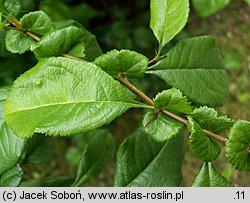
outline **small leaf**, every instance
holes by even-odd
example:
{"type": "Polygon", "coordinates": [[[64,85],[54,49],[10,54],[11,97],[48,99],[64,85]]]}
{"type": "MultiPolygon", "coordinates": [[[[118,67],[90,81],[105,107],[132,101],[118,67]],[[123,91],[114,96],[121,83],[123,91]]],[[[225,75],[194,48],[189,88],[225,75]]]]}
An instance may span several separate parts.
{"type": "Polygon", "coordinates": [[[77,44],[71,48],[67,54],[72,55],[70,56],[74,56],[81,59],[85,59],[86,56],[84,52],[85,52],[85,44],[82,42],[81,42],[77,44]]]}
{"type": "Polygon", "coordinates": [[[168,52],[165,58],[161,60],[153,66],[151,68],[147,73],[157,75],[168,84],[180,90],[188,99],[188,100],[200,105],[219,106],[223,104],[227,96],[228,90],[227,74],[223,68],[223,62],[216,46],[214,38],[207,36],[203,36],[182,40],[168,52]]]}
{"type": "Polygon", "coordinates": [[[248,121],[238,120],[240,121],[235,122],[235,123],[231,129],[228,137],[229,139],[226,143],[226,150],[229,161],[232,165],[234,165],[237,170],[241,170],[244,169],[250,171],[250,152],[249,148],[250,142],[250,122],[248,121]]]}
{"type": "Polygon", "coordinates": [[[26,147],[26,140],[16,137],[16,136],[11,130],[5,122],[3,107],[4,109],[4,103],[10,89],[9,87],[2,87],[4,88],[0,88],[0,153],[1,157],[0,162],[0,175],[11,169],[11,168],[17,164],[23,152],[26,147]]]}
{"type": "Polygon", "coordinates": [[[63,57],[53,58],[39,62],[36,66],[25,73],[14,82],[14,85],[5,105],[5,111],[6,121],[16,133],[19,137],[31,137],[35,131],[39,133],[45,133],[49,135],[70,135],[95,129],[109,123],[130,108],[135,107],[144,107],[146,106],[133,100],[134,95],[122,85],[94,64],[87,62],[83,62],[63,57]]]}
{"type": "Polygon", "coordinates": [[[139,129],[132,134],[130,134],[119,148],[117,153],[116,162],[115,181],[114,185],[119,187],[130,186],[158,187],[168,187],[179,186],[181,182],[182,178],[182,172],[181,172],[183,157],[183,138],[180,134],[174,138],[163,143],[156,142],[144,133],[142,129],[139,129]]]}
{"type": "Polygon", "coordinates": [[[227,116],[222,116],[218,117],[218,113],[212,108],[205,107],[201,107],[195,109],[190,116],[198,123],[201,127],[202,128],[207,130],[218,134],[221,133],[221,132],[229,129],[233,126],[234,122],[232,119],[225,117],[227,116]]]}
{"type": "Polygon", "coordinates": [[[80,28],[73,26],[69,26],[71,27],[64,28],[50,33],[41,38],[41,39],[37,44],[37,45],[33,50],[37,58],[41,58],[53,56],[58,56],[66,53],[76,44],[77,44],[84,34],[81,28],[80,28]]]}
{"type": "Polygon", "coordinates": [[[189,0],[151,0],[150,7],[151,16],[150,21],[150,26],[154,33],[159,43],[160,49],[166,45],[173,37],[181,31],[187,22],[188,17],[189,13],[189,0]]]}
{"type": "Polygon", "coordinates": [[[123,50],[119,51],[117,50],[113,50],[109,52],[106,52],[108,53],[102,55],[95,59],[94,63],[115,78],[118,78],[119,74],[122,73],[131,78],[138,78],[143,77],[148,65],[148,59],[144,56],[136,52],[128,50],[123,50]]]}
{"type": "Polygon", "coordinates": [[[114,156],[115,148],[115,141],[111,134],[106,130],[102,129],[101,129],[90,132],[86,135],[82,135],[86,137],[87,145],[82,155],[77,171],[77,175],[74,183],[73,186],[80,186],[84,184],[90,180],[94,177],[98,175],[105,166],[112,158],[114,156]]]}
{"type": "MultiPolygon", "coordinates": [[[[151,136],[151,138],[158,142],[162,142],[172,138],[177,135],[180,130],[183,126],[183,124],[162,113],[159,113],[155,119],[146,127],[145,128],[145,132],[151,136]]],[[[144,117],[142,122],[145,127],[147,124],[154,115],[154,113],[150,112],[148,112],[144,117]]]]}
{"type": "Polygon", "coordinates": [[[56,29],[60,29],[65,28],[69,26],[74,26],[78,27],[82,29],[84,33],[83,37],[80,41],[80,43],[83,42],[85,46],[85,60],[89,61],[93,61],[94,59],[102,54],[102,51],[99,45],[95,36],[96,35],[94,35],[84,28],[83,28],[81,24],[76,21],[72,20],[66,20],[64,21],[60,21],[55,23],[56,29]]]}
{"type": "Polygon", "coordinates": [[[20,19],[21,27],[30,31],[41,35],[45,35],[46,34],[54,29],[54,25],[52,21],[48,15],[45,12],[41,11],[34,11],[36,12],[31,12],[25,15],[20,19]]]}
{"type": "Polygon", "coordinates": [[[32,46],[36,44],[36,43],[32,38],[28,36],[24,33],[20,31],[16,30],[9,30],[6,35],[6,39],[5,37],[6,42],[6,46],[7,50],[13,53],[17,53],[22,54],[31,49],[32,46]]]}
{"type": "Polygon", "coordinates": [[[160,109],[173,110],[179,112],[188,114],[192,112],[192,107],[185,96],[183,96],[181,92],[177,89],[176,88],[172,88],[172,89],[162,91],[162,92],[157,94],[154,100],[153,100],[155,108],[160,109]]]}
{"type": "Polygon", "coordinates": [[[227,5],[229,4],[230,0],[197,0],[192,0],[192,4],[198,16],[203,17],[207,17],[212,15],[223,8],[227,5]]]}
{"type": "Polygon", "coordinates": [[[16,165],[16,166],[6,172],[0,176],[0,187],[15,187],[19,186],[20,182],[21,182],[23,173],[22,168],[18,165],[16,165]]]}
{"type": "Polygon", "coordinates": [[[193,187],[232,187],[233,185],[229,182],[228,182],[226,178],[219,173],[215,168],[212,163],[208,162],[210,163],[204,163],[199,173],[194,180],[192,184],[193,187]]]}
{"type": "Polygon", "coordinates": [[[197,123],[190,117],[188,117],[188,128],[191,133],[191,134],[189,137],[189,147],[193,154],[194,154],[201,160],[205,162],[209,162],[215,160],[218,156],[219,155],[221,150],[220,146],[209,137],[207,137],[205,133],[198,123],[197,123]]]}

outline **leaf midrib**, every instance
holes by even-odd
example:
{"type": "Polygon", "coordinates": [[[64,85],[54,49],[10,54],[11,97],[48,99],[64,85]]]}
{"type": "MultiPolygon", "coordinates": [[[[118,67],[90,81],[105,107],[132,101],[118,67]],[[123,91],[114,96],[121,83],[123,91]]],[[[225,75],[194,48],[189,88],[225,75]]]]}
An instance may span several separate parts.
{"type": "Polygon", "coordinates": [[[53,104],[47,104],[33,107],[24,109],[19,109],[21,110],[11,112],[6,114],[7,115],[11,115],[19,112],[33,110],[41,108],[54,106],[61,105],[69,105],[73,104],[90,103],[104,103],[121,104],[130,105],[132,107],[142,107],[145,105],[140,104],[125,102],[118,101],[120,102],[114,101],[82,101],[78,102],[61,102],[53,104]]]}

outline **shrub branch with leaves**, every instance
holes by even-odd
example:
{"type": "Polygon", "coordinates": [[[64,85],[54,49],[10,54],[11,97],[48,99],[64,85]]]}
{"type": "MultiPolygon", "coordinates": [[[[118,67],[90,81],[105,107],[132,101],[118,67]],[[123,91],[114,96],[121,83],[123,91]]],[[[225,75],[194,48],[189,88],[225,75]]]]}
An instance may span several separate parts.
{"type": "Polygon", "coordinates": [[[76,177],[63,185],[79,186],[84,184],[97,175],[103,167],[113,156],[115,149],[114,139],[107,130],[97,129],[110,123],[130,108],[140,108],[147,109],[142,122],[142,126],[124,140],[116,153],[116,167],[114,181],[115,186],[179,186],[182,180],[181,169],[184,155],[183,148],[183,128],[185,124],[190,132],[189,141],[189,147],[193,154],[205,164],[193,182],[193,186],[232,186],[216,169],[212,163],[219,155],[221,148],[217,141],[224,141],[229,162],[239,170],[250,170],[250,122],[241,120],[236,121],[219,115],[213,107],[221,106],[226,101],[228,84],[227,75],[223,67],[222,60],[213,37],[203,36],[182,40],[166,53],[162,52],[164,46],[168,43],[181,31],[187,22],[189,11],[189,0],[151,0],[151,13],[150,26],[159,43],[158,53],[152,60],[141,54],[130,50],[113,50],[107,53],[103,54],[94,36],[74,20],[53,22],[45,12],[39,11],[27,13],[18,21],[16,17],[20,9],[18,1],[0,0],[1,15],[1,28],[6,31],[5,41],[7,50],[13,53],[23,54],[27,51],[32,51],[38,60],[37,65],[26,72],[16,79],[11,87],[0,87],[0,149],[1,153],[0,166],[0,186],[16,186],[21,182],[22,170],[18,163],[29,142],[34,133],[40,133],[52,136],[67,136],[79,133],[85,133],[86,141],[86,146],[79,165],[76,177]],[[145,74],[156,75],[172,87],[159,93],[152,99],[130,82],[134,78],[142,78],[145,74]],[[220,135],[226,131],[230,131],[227,138],[220,135]],[[146,103],[141,102],[138,97],[146,103]]]}

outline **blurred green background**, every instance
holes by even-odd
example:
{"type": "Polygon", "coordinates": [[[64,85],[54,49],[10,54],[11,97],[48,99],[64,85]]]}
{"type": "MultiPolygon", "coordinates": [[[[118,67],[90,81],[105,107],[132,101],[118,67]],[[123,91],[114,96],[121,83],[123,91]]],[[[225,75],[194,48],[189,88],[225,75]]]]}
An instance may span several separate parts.
{"type": "MultiPolygon", "coordinates": [[[[125,1],[119,0],[101,0],[97,1],[87,0],[83,1],[75,0],[23,0],[22,15],[30,11],[39,9],[44,10],[54,21],[61,20],[74,19],[80,22],[90,31],[95,34],[102,48],[104,53],[112,49],[129,49],[137,51],[145,55],[149,58],[153,58],[157,49],[157,42],[152,32],[149,27],[150,14],[149,9],[149,0],[142,0],[138,1],[130,0],[125,1]]],[[[229,95],[224,107],[216,109],[223,115],[227,115],[232,118],[250,120],[250,8],[243,0],[234,0],[226,7],[210,17],[204,18],[199,18],[192,8],[187,26],[166,48],[167,50],[180,39],[201,35],[213,35],[215,38],[224,60],[225,65],[229,78],[229,95]]],[[[25,172],[23,186],[39,186],[45,178],[49,186],[49,179],[58,176],[67,176],[62,181],[67,181],[70,176],[75,174],[77,164],[78,164],[84,145],[81,141],[81,135],[73,136],[70,138],[53,138],[37,135],[32,139],[32,143],[29,147],[23,166],[25,172]]],[[[0,82],[0,86],[11,84],[19,75],[35,65],[37,61],[31,52],[21,56],[12,54],[6,51],[4,43],[5,31],[0,31],[0,82]]],[[[139,125],[142,115],[142,110],[130,110],[121,117],[112,123],[108,128],[117,139],[117,147],[121,143],[123,139],[139,125]]],[[[236,171],[227,161],[223,150],[216,164],[217,168],[236,186],[250,186],[250,178],[248,178],[249,173],[236,171]]],[[[186,144],[186,154],[183,169],[184,179],[182,185],[187,186],[191,185],[192,180],[198,172],[202,163],[191,154],[186,144]]],[[[159,91],[166,87],[158,78],[149,76],[139,81],[133,81],[134,84],[145,91],[152,97],[159,91]]],[[[113,181],[114,165],[113,161],[98,177],[89,184],[92,186],[111,186],[113,181]]]]}

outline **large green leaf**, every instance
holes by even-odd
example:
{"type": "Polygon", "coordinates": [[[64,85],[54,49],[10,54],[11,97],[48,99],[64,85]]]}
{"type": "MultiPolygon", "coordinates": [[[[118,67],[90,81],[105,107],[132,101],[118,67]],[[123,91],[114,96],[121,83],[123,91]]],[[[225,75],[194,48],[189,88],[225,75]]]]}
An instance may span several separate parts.
{"type": "Polygon", "coordinates": [[[208,162],[210,163],[204,163],[199,173],[194,180],[192,184],[193,187],[231,187],[232,185],[231,183],[227,181],[227,179],[218,172],[215,168],[212,163],[208,162]]]}
{"type": "Polygon", "coordinates": [[[36,43],[32,38],[28,36],[24,33],[20,31],[16,30],[9,30],[6,35],[5,41],[7,50],[13,53],[17,53],[22,54],[31,49],[31,47],[35,45],[36,43]]]}
{"type": "Polygon", "coordinates": [[[145,132],[151,136],[151,138],[158,142],[162,142],[172,138],[177,135],[180,130],[183,126],[183,124],[168,116],[162,113],[159,113],[153,121],[151,123],[151,120],[154,116],[154,112],[149,112],[145,114],[145,115],[142,122],[145,127],[145,132]],[[148,125],[148,126],[145,125],[149,124],[148,125]]]}
{"type": "Polygon", "coordinates": [[[176,88],[172,88],[172,89],[165,90],[160,93],[157,94],[153,101],[154,103],[155,108],[160,109],[172,110],[188,114],[192,112],[192,107],[185,96],[183,96],[181,92],[177,89],[176,88]]]}
{"type": "Polygon", "coordinates": [[[26,142],[25,140],[20,138],[15,135],[4,121],[5,120],[4,115],[3,109],[4,107],[4,102],[7,96],[10,89],[9,87],[3,87],[5,88],[0,88],[0,175],[9,170],[14,166],[16,165],[24,150],[26,146],[26,142]]]}
{"type": "Polygon", "coordinates": [[[214,14],[215,13],[226,6],[228,3],[229,5],[230,0],[192,0],[192,4],[198,16],[203,17],[207,17],[214,14]]]}
{"type": "Polygon", "coordinates": [[[117,81],[107,74],[94,64],[61,57],[56,58],[52,57],[38,63],[35,67],[28,71],[16,80],[5,105],[5,113],[7,122],[19,137],[31,137],[34,131],[51,135],[68,135],[76,133],[89,131],[109,123],[127,110],[132,107],[143,107],[144,105],[133,100],[134,95],[117,81]]]}
{"type": "Polygon", "coordinates": [[[201,128],[205,129],[217,134],[221,133],[221,132],[229,129],[233,126],[234,122],[232,119],[228,118],[225,116],[220,116],[219,118],[217,111],[212,108],[205,107],[201,107],[195,109],[190,116],[201,126],[201,128]]]}
{"type": "Polygon", "coordinates": [[[159,43],[160,49],[165,45],[177,34],[182,30],[186,23],[188,18],[189,12],[189,0],[151,0],[150,9],[151,15],[150,22],[150,26],[154,33],[159,43]]]}
{"type": "Polygon", "coordinates": [[[80,41],[84,34],[83,30],[80,28],[73,26],[68,26],[70,27],[63,28],[50,33],[41,38],[41,39],[37,44],[37,45],[33,50],[37,58],[41,58],[53,56],[58,56],[66,53],[75,45],[80,41]]]}
{"type": "Polygon", "coordinates": [[[34,11],[36,12],[31,12],[23,16],[20,20],[20,21],[22,28],[26,29],[32,32],[42,35],[44,35],[54,29],[54,25],[52,21],[47,14],[42,11],[34,11]]]}
{"type": "Polygon", "coordinates": [[[181,170],[183,158],[183,138],[181,134],[180,134],[174,138],[163,143],[157,143],[144,133],[142,129],[139,129],[133,133],[134,134],[129,135],[120,147],[117,153],[116,163],[115,180],[114,186],[145,186],[150,187],[179,186],[182,179],[182,174],[181,170]]]}
{"type": "Polygon", "coordinates": [[[75,181],[73,185],[76,186],[80,186],[84,184],[99,174],[99,173],[112,158],[113,158],[115,150],[115,141],[111,134],[106,130],[102,129],[98,130],[96,130],[89,133],[87,135],[83,135],[86,139],[86,147],[83,152],[82,157],[78,166],[77,175],[75,181]]]}
{"type": "Polygon", "coordinates": [[[23,173],[22,168],[18,165],[16,165],[16,166],[6,172],[0,176],[0,187],[15,187],[19,186],[20,183],[22,178],[23,173]]]}
{"type": "Polygon", "coordinates": [[[122,73],[129,77],[134,78],[136,78],[143,77],[147,69],[148,65],[148,58],[134,51],[126,50],[117,51],[119,50],[113,50],[103,55],[102,55],[95,59],[94,63],[98,66],[100,67],[108,73],[114,78],[118,78],[119,74],[122,73]]]}
{"type": "Polygon", "coordinates": [[[235,122],[235,123],[231,129],[228,137],[229,139],[226,143],[226,150],[229,161],[232,164],[236,167],[236,169],[240,170],[244,169],[250,171],[250,122],[248,121],[238,120],[240,121],[235,122]]]}
{"type": "Polygon", "coordinates": [[[207,36],[203,36],[201,37],[192,38],[181,41],[169,51],[166,57],[153,66],[147,73],[153,74],[157,75],[164,80],[170,85],[175,87],[180,90],[183,94],[187,96],[189,100],[201,105],[218,106],[223,104],[227,96],[228,88],[227,75],[223,67],[223,63],[215,43],[214,38],[207,36]]]}
{"type": "Polygon", "coordinates": [[[200,127],[198,123],[196,123],[190,116],[188,119],[188,128],[191,133],[190,137],[189,138],[189,145],[190,149],[192,152],[194,154],[201,160],[205,162],[209,162],[217,158],[220,153],[221,149],[219,145],[209,137],[207,136],[206,135],[202,128],[200,127]]]}

